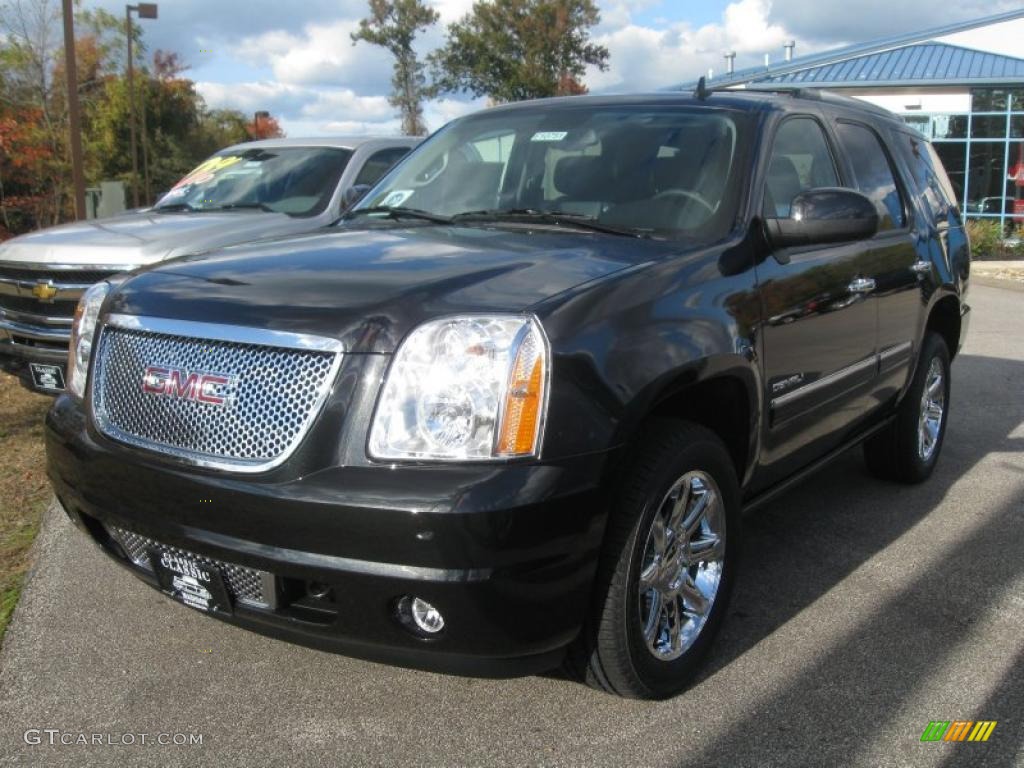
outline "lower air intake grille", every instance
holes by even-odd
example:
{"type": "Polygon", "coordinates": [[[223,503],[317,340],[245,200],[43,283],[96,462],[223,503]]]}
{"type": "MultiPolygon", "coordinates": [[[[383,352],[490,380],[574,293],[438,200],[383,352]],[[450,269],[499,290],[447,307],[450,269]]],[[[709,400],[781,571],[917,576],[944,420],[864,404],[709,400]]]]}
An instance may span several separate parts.
{"type": "Polygon", "coordinates": [[[272,601],[273,577],[267,572],[210,558],[164,544],[123,528],[107,524],[106,529],[109,535],[117,542],[136,566],[152,573],[153,568],[149,558],[149,551],[154,549],[161,553],[165,552],[186,557],[208,566],[219,569],[232,598],[239,602],[256,607],[271,607],[272,601]]]}

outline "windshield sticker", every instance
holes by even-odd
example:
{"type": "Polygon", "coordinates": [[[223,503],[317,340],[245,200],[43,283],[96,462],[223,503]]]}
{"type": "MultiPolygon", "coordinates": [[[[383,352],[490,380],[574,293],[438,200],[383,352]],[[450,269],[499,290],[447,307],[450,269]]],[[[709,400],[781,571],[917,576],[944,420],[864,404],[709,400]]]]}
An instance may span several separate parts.
{"type": "Polygon", "coordinates": [[[397,207],[402,205],[414,192],[414,190],[393,190],[381,203],[381,205],[387,207],[397,207]]]}
{"type": "Polygon", "coordinates": [[[536,132],[531,138],[531,142],[555,142],[563,140],[567,136],[568,132],[566,131],[551,131],[549,132],[536,132]]]}
{"type": "Polygon", "coordinates": [[[173,189],[190,184],[202,183],[212,179],[215,174],[237,163],[242,160],[241,156],[236,155],[234,156],[217,156],[210,158],[198,166],[176,184],[174,185],[173,189]]]}

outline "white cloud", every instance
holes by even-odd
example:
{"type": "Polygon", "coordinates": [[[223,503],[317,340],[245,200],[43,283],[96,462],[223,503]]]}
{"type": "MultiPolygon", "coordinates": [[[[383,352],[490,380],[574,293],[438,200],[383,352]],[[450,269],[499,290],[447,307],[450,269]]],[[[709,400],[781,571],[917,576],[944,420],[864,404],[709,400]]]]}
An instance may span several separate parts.
{"type": "Polygon", "coordinates": [[[933,0],[787,0],[772,0],[772,17],[801,37],[817,41],[830,47],[845,42],[863,42],[916,31],[1013,10],[1020,10],[1020,0],[962,0],[937,6],[933,0]]]}
{"type": "MultiPolygon", "coordinates": [[[[862,42],[940,23],[1018,7],[1019,0],[963,0],[942,19],[934,18],[932,0],[733,0],[723,7],[718,21],[698,26],[685,20],[688,10],[679,0],[600,0],[602,19],[592,36],[610,49],[609,71],[588,70],[585,81],[593,92],[647,90],[690,81],[712,68],[717,76],[725,71],[724,51],[737,51],[736,69],[762,63],[766,51],[776,63],[783,57],[782,42],[796,38],[798,56],[849,42],[862,42]],[[653,13],[662,18],[648,21],[653,13]]],[[[234,107],[248,112],[267,108],[279,118],[286,131],[293,136],[338,133],[398,133],[397,111],[387,103],[393,60],[384,49],[363,43],[353,46],[349,36],[366,10],[365,0],[310,0],[288,6],[277,0],[252,0],[269,15],[262,19],[236,2],[224,4],[235,14],[245,16],[244,24],[194,22],[184,26],[195,39],[216,39],[232,74],[221,76],[210,67],[201,72],[198,88],[211,106],[234,107]]],[[[950,42],[1017,55],[1024,28],[1024,20],[956,36],[950,42]]],[[[470,11],[474,0],[430,0],[441,15],[440,22],[417,39],[417,49],[422,55],[443,42],[444,27],[470,11]]],[[[424,104],[425,119],[431,129],[484,106],[486,101],[456,96],[424,104]]],[[[179,0],[183,7],[199,7],[199,0],[179,0]]],[[[114,0],[85,0],[89,3],[110,4],[114,0]]]]}
{"type": "MultiPolygon", "coordinates": [[[[260,110],[268,110],[279,119],[285,131],[292,135],[297,127],[302,129],[302,136],[338,132],[331,124],[346,122],[353,115],[358,116],[358,123],[368,126],[384,124],[394,118],[394,109],[389,105],[386,96],[361,96],[349,89],[326,89],[272,82],[230,83],[198,82],[196,88],[210,106],[238,109],[248,114],[260,110]]],[[[376,132],[361,129],[360,133],[376,132]]]]}
{"type": "Polygon", "coordinates": [[[661,0],[609,0],[600,4],[601,21],[596,31],[600,34],[627,26],[632,22],[633,14],[659,5],[661,0]]]}
{"type": "Polygon", "coordinates": [[[275,30],[244,38],[235,45],[233,51],[242,60],[254,65],[269,65],[277,81],[290,84],[346,86],[363,93],[379,92],[389,87],[392,59],[383,48],[362,43],[353,46],[351,35],[358,27],[358,19],[345,19],[324,24],[310,23],[298,34],[275,30]]]}
{"type": "Polygon", "coordinates": [[[944,42],[988,51],[1017,58],[1024,56],[1021,42],[1024,38],[1024,18],[967,31],[939,39],[944,42]]]}
{"type": "MultiPolygon", "coordinates": [[[[723,54],[731,49],[737,52],[736,68],[740,68],[762,60],[763,52],[772,52],[776,60],[782,57],[782,44],[793,35],[782,25],[770,20],[770,3],[766,0],[739,0],[725,7],[720,23],[704,25],[696,29],[686,22],[672,24],[660,29],[630,24],[596,37],[596,41],[608,47],[610,55],[608,72],[600,72],[593,68],[587,73],[586,84],[594,91],[651,89],[693,80],[712,67],[718,75],[725,71],[723,54]]],[[[802,50],[807,53],[813,46],[802,44],[802,50]]]]}
{"type": "Polygon", "coordinates": [[[440,14],[440,24],[446,25],[459,20],[471,10],[475,0],[435,0],[430,3],[440,14]]]}

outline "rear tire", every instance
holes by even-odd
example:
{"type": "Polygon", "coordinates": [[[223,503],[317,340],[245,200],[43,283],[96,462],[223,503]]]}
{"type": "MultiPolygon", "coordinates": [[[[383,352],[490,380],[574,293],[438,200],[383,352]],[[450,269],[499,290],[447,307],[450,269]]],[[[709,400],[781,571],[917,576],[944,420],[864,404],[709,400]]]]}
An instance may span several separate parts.
{"type": "Polygon", "coordinates": [[[595,583],[593,602],[583,632],[568,653],[566,670],[595,688],[625,697],[660,699],[680,693],[694,676],[726,613],[738,565],[740,542],[740,493],[733,463],[722,441],[709,430],[691,423],[673,420],[655,423],[642,437],[615,494],[595,583]]]}
{"type": "Polygon", "coordinates": [[[948,417],[950,397],[950,355],[944,339],[936,332],[927,332],[923,341],[919,360],[913,379],[892,423],[864,443],[863,452],[868,469],[879,478],[906,483],[920,483],[927,479],[934,469],[941,451],[948,417]]]}

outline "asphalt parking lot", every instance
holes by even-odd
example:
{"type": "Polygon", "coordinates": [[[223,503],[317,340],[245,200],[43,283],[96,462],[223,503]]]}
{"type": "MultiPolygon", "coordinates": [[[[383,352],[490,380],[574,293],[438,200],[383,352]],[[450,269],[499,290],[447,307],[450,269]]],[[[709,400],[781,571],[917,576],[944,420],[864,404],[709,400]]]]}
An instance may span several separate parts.
{"type": "Polygon", "coordinates": [[[102,556],[72,525],[51,509],[37,545],[37,562],[0,655],[0,763],[63,765],[522,765],[786,766],[793,765],[931,766],[1024,764],[1024,292],[975,285],[971,337],[953,369],[953,403],[944,452],[934,478],[911,489],[872,480],[855,451],[746,521],[745,567],[729,617],[705,675],[685,694],[664,704],[618,700],[553,675],[501,681],[465,679],[392,668],[288,645],[217,622],[161,597],[102,556]],[[92,745],[26,744],[27,729],[59,729],[61,734],[101,734],[116,741],[125,734],[202,733],[202,745],[92,745]],[[930,720],[997,720],[987,743],[922,743],[919,738],[930,720]]]}

